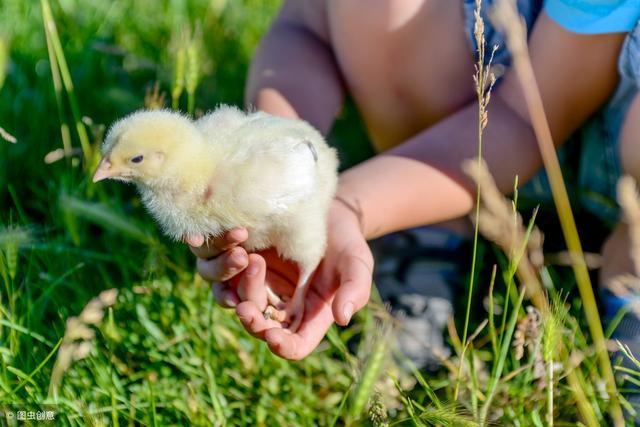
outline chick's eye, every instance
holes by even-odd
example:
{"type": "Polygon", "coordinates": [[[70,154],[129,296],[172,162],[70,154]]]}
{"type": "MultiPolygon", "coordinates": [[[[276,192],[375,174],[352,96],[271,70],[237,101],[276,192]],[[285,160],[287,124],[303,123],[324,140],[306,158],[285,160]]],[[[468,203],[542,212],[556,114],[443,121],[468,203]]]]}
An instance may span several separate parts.
{"type": "Polygon", "coordinates": [[[139,155],[130,159],[131,162],[134,163],[138,163],[142,162],[143,158],[143,155],[139,155]]]}

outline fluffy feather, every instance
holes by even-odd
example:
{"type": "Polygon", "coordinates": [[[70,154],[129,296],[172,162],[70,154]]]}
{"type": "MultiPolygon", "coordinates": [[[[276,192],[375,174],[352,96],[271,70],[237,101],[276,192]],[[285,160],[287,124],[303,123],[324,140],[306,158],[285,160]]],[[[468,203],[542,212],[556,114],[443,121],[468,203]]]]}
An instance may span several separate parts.
{"type": "Polygon", "coordinates": [[[329,206],[336,190],[338,161],[335,150],[329,147],[319,133],[306,122],[281,118],[259,112],[247,114],[236,108],[223,106],[194,122],[180,114],[168,111],[143,111],[134,113],[112,125],[103,146],[103,158],[93,180],[110,178],[134,182],[139,190],[144,204],[169,237],[183,240],[191,236],[216,236],[235,227],[246,227],[250,237],[243,245],[249,252],[274,246],[281,256],[299,263],[300,282],[285,311],[291,329],[296,330],[302,318],[304,295],[309,277],[323,256],[326,245],[326,219],[329,206]]]}

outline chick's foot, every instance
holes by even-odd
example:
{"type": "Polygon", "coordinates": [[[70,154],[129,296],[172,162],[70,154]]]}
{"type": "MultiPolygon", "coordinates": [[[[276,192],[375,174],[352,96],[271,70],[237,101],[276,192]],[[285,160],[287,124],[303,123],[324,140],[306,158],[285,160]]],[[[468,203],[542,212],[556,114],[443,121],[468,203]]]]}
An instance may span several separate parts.
{"type": "Polygon", "coordinates": [[[283,327],[288,329],[292,332],[296,332],[300,325],[304,314],[304,300],[300,298],[294,298],[287,302],[285,309],[279,309],[272,305],[268,306],[263,313],[265,319],[271,319],[281,323],[283,327]]]}
{"type": "Polygon", "coordinates": [[[280,310],[272,305],[268,305],[263,314],[265,319],[271,319],[284,324],[287,319],[287,315],[285,310],[280,310]]]}

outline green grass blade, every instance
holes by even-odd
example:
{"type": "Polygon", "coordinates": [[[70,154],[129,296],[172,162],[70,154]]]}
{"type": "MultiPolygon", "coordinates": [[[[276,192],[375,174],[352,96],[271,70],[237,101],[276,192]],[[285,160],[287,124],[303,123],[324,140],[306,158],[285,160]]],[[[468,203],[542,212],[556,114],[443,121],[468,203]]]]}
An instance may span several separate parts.
{"type": "Polygon", "coordinates": [[[56,352],[62,342],[62,338],[61,337],[53,348],[49,353],[41,362],[28,376],[24,378],[22,382],[11,391],[12,395],[16,393],[25,385],[30,382],[34,375],[41,370],[56,352]]]}
{"type": "Polygon", "coordinates": [[[480,411],[480,420],[481,426],[485,424],[490,407],[499,381],[502,375],[502,371],[504,367],[509,351],[511,344],[511,339],[513,335],[517,321],[519,312],[525,293],[524,285],[519,294],[518,300],[512,311],[509,321],[508,326],[502,341],[498,360],[496,362],[496,367],[489,380],[488,389],[486,399],[480,411]]]}
{"type": "Polygon", "coordinates": [[[107,229],[111,229],[144,243],[153,244],[153,240],[152,236],[123,216],[103,204],[85,201],[68,195],[62,195],[60,201],[60,206],[65,212],[86,220],[107,229]]]}
{"type": "Polygon", "coordinates": [[[78,103],[74,90],[74,86],[57,30],[57,27],[50,6],[49,0],[41,0],[41,6],[44,22],[47,30],[46,32],[54,51],[56,60],[59,67],[62,80],[69,102],[76,129],[81,145],[85,161],[87,168],[91,164],[92,152],[87,132],[83,122],[78,103]]]}

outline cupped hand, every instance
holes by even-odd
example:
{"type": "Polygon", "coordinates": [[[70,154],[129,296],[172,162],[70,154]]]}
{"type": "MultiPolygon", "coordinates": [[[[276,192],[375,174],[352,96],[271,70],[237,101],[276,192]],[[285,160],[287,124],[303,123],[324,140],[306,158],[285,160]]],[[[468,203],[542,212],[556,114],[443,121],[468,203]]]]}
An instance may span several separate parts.
{"type": "Polygon", "coordinates": [[[223,284],[248,267],[249,261],[249,254],[239,245],[248,238],[248,231],[243,228],[236,228],[226,232],[223,236],[207,240],[204,236],[191,236],[185,239],[193,254],[197,256],[197,270],[204,279],[213,283],[212,292],[217,303],[224,307],[229,308],[235,307],[240,301],[236,291],[223,284]]]}
{"type": "Polygon", "coordinates": [[[294,334],[275,320],[264,318],[263,312],[267,305],[267,285],[279,296],[291,296],[298,277],[298,270],[295,263],[281,259],[273,249],[249,255],[237,245],[246,239],[246,230],[235,231],[235,239],[228,234],[221,241],[213,242],[214,249],[205,250],[195,249],[194,253],[199,256],[198,271],[205,279],[223,282],[214,286],[214,295],[220,304],[226,306],[235,306],[237,315],[248,332],[254,336],[267,342],[272,352],[283,358],[295,360],[304,358],[316,348],[334,321],[342,326],[348,324],[353,314],[368,302],[372,283],[373,257],[361,231],[358,219],[352,210],[341,202],[335,201],[331,207],[328,222],[328,244],[324,258],[311,280],[306,296],[303,322],[294,334]],[[222,248],[228,248],[224,254],[219,255],[222,248]],[[210,261],[203,258],[218,255],[210,261]]]}

